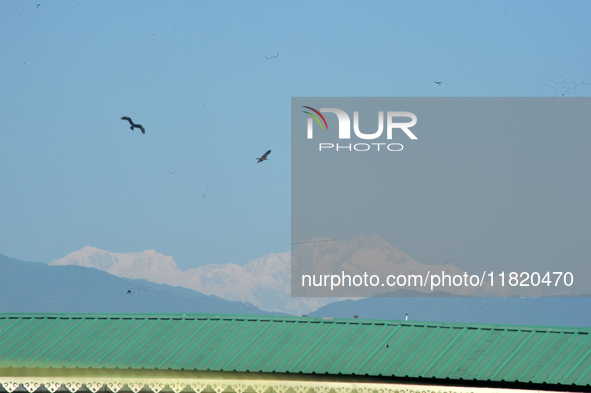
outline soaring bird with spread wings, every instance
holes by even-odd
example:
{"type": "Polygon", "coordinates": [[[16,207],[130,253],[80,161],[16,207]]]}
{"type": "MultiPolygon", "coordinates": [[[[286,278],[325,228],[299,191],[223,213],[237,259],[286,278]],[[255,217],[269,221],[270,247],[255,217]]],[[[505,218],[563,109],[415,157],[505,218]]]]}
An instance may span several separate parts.
{"type": "Polygon", "coordinates": [[[127,120],[131,125],[130,129],[133,130],[134,128],[138,128],[141,130],[142,134],[145,134],[145,130],[143,126],[139,124],[135,124],[130,117],[125,116],[120,118],[122,119],[120,120],[127,120]]]}
{"type": "Polygon", "coordinates": [[[267,160],[267,156],[271,153],[271,150],[269,150],[259,158],[255,158],[259,161],[256,162],[259,163],[265,160],[267,160]]]}

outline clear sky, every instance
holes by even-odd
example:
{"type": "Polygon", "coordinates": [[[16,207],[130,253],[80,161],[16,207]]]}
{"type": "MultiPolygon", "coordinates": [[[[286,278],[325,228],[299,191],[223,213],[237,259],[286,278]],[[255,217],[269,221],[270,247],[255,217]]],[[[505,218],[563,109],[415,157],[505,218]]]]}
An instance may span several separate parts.
{"type": "MultiPolygon", "coordinates": [[[[97,2],[17,0],[0,2],[0,253],[23,260],[49,262],[88,245],[113,252],[138,252],[149,249],[173,256],[182,270],[212,263],[244,263],[268,253],[290,250],[290,98],[301,96],[498,97],[591,96],[591,1],[537,1],[305,2],[103,1],[97,2]],[[131,129],[120,117],[128,116],[145,127],[146,135],[131,129]],[[257,165],[255,159],[271,148],[269,160],[257,165]]],[[[393,244],[423,263],[412,251],[399,244],[393,244]]],[[[589,191],[589,177],[581,179],[589,191]]]]}

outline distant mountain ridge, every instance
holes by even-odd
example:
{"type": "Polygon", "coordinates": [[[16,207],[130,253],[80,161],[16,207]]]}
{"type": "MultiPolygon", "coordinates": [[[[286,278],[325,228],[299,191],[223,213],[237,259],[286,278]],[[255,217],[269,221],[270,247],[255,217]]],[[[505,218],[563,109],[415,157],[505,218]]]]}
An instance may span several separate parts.
{"type": "MultiPolygon", "coordinates": [[[[0,254],[0,312],[31,313],[193,313],[254,315],[283,314],[279,312],[270,313],[245,303],[227,301],[212,295],[207,295],[188,289],[150,282],[146,280],[121,278],[92,267],[70,266],[51,266],[38,262],[23,262],[0,254]]],[[[423,294],[411,291],[404,291],[395,297],[374,297],[357,300],[336,301],[308,314],[312,317],[350,318],[357,314],[360,319],[403,320],[408,312],[409,321],[423,321],[552,326],[591,326],[591,297],[517,298],[503,298],[437,297],[437,293],[427,297],[423,294]]]]}
{"type": "Polygon", "coordinates": [[[50,262],[51,266],[74,265],[99,269],[120,277],[135,279],[143,279],[157,283],[188,288],[209,295],[214,295],[227,300],[248,303],[267,311],[278,312],[285,312],[295,315],[306,314],[322,306],[338,300],[331,298],[292,298],[290,287],[290,252],[275,254],[269,254],[249,262],[242,266],[235,264],[214,264],[181,271],[176,264],[172,256],[166,256],[151,249],[140,253],[112,253],[93,247],[85,247],[80,250],[73,252],[63,258],[50,262]]]}
{"type": "Polygon", "coordinates": [[[48,263],[50,266],[67,265],[73,265],[98,269],[109,273],[119,277],[130,278],[140,278],[160,284],[174,282],[175,279],[181,280],[183,272],[179,269],[172,256],[168,256],[158,253],[154,250],[148,250],[138,253],[113,253],[93,247],[87,246],[79,250],[71,253],[65,257],[48,263]]]}
{"type": "Polygon", "coordinates": [[[419,297],[417,291],[405,291],[404,296],[388,297],[374,297],[357,300],[345,300],[327,305],[313,312],[308,316],[313,317],[352,318],[355,314],[361,319],[394,320],[405,320],[408,314],[408,321],[493,324],[541,326],[591,327],[591,297],[579,296],[569,296],[534,298],[504,297],[439,297],[435,296],[419,297]]]}
{"type": "Polygon", "coordinates": [[[215,296],[206,295],[192,290],[155,283],[144,280],[121,278],[95,268],[76,266],[49,266],[45,263],[20,261],[0,254],[0,312],[5,313],[11,312],[26,313],[38,312],[47,313],[198,313],[260,315],[286,315],[282,313],[269,313],[246,303],[228,301],[215,296]]]}
{"type": "MultiPolygon", "coordinates": [[[[292,297],[291,284],[291,252],[268,254],[242,265],[232,263],[207,265],[183,271],[179,269],[172,256],[166,256],[150,249],[139,253],[113,253],[93,247],[85,247],[80,250],[71,253],[63,258],[52,261],[50,265],[73,265],[96,268],[120,277],[135,279],[143,279],[157,283],[188,288],[209,295],[214,295],[227,300],[249,303],[263,310],[288,313],[294,315],[308,314],[328,304],[341,300],[347,297],[292,297]]],[[[342,270],[352,274],[362,274],[364,270],[377,267],[381,270],[376,273],[386,275],[391,273],[394,266],[399,272],[426,275],[428,271],[434,274],[444,270],[448,274],[463,274],[462,270],[453,265],[441,266],[426,265],[413,260],[410,256],[374,235],[359,234],[349,241],[333,241],[316,244],[302,244],[299,249],[310,254],[315,253],[315,265],[309,268],[313,272],[315,268],[329,266],[336,272],[342,270]]],[[[492,292],[490,285],[486,284],[482,288],[462,287],[449,287],[452,294],[473,295],[492,292]]],[[[506,288],[495,287],[493,291],[508,295],[511,291],[506,288]]],[[[358,292],[357,297],[365,297],[374,295],[358,292]]],[[[425,293],[429,288],[420,288],[425,293]]]]}

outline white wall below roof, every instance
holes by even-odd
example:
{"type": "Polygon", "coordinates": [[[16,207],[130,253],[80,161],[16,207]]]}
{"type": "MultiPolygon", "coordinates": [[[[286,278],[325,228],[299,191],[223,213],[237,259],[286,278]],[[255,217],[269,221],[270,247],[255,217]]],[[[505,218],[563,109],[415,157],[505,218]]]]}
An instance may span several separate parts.
{"type": "MultiPolygon", "coordinates": [[[[532,393],[532,390],[492,388],[461,387],[437,385],[418,385],[394,383],[365,383],[295,380],[237,379],[167,378],[162,376],[148,377],[112,377],[102,376],[70,377],[54,377],[50,376],[40,377],[0,377],[0,391],[32,393],[42,385],[50,392],[90,392],[94,393],[106,387],[112,392],[152,392],[156,393],[167,392],[224,393],[285,393],[289,390],[296,393],[307,393],[311,391],[315,393],[350,393],[354,391],[358,393],[442,393],[491,393],[496,392],[519,393],[532,393]]],[[[306,376],[299,375],[295,376],[305,380],[306,376]]],[[[291,379],[294,375],[286,374],[291,379]]]]}

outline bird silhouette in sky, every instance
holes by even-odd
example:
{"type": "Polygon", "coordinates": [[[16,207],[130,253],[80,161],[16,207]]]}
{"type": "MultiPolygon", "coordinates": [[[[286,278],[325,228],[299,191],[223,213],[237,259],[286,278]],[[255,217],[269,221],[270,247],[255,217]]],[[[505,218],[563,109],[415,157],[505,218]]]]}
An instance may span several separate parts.
{"type": "Polygon", "coordinates": [[[269,150],[259,158],[255,158],[259,161],[256,162],[259,163],[265,160],[267,160],[267,156],[271,153],[271,150],[269,150]]]}
{"type": "Polygon", "coordinates": [[[130,129],[133,130],[134,128],[138,128],[141,130],[142,134],[145,134],[145,130],[143,126],[139,124],[134,123],[130,117],[124,116],[120,118],[122,119],[120,120],[127,120],[131,125],[130,129]]]}
{"type": "Polygon", "coordinates": [[[439,82],[435,81],[433,82],[439,85],[441,85],[442,82],[440,80],[439,82]]]}

